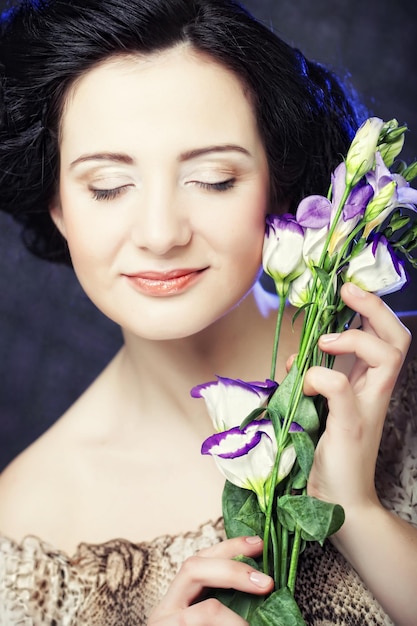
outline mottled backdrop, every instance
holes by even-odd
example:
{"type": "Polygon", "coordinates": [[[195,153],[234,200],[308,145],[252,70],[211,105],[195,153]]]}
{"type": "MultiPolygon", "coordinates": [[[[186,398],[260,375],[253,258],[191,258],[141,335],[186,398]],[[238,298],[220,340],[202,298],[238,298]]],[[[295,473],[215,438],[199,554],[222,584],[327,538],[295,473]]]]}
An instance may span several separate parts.
{"type": "MultiPolygon", "coordinates": [[[[120,331],[99,313],[83,294],[70,270],[50,265],[31,257],[19,242],[18,228],[7,217],[0,215],[0,468],[50,425],[80,394],[120,346],[120,331]]],[[[330,65],[343,76],[350,76],[351,83],[361,94],[371,113],[387,119],[395,116],[401,122],[405,121],[414,132],[409,137],[406,155],[409,160],[417,156],[417,82],[415,77],[417,9],[414,0],[340,0],[336,3],[329,0],[247,0],[244,5],[289,42],[299,47],[310,57],[330,65]]],[[[417,309],[416,281],[406,292],[388,299],[396,310],[417,309]]],[[[0,0],[0,11],[9,5],[0,0]]]]}

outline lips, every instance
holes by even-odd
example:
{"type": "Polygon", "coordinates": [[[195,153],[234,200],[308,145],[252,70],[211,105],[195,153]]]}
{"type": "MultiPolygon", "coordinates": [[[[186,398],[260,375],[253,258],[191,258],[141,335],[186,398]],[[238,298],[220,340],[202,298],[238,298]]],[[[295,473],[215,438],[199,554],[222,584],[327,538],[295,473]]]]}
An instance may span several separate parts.
{"type": "Polygon", "coordinates": [[[127,274],[126,277],[131,285],[142,293],[153,296],[160,297],[179,294],[187,289],[197,281],[206,268],[201,269],[193,268],[177,269],[165,272],[157,272],[151,271],[141,272],[137,274],[127,274]]]}

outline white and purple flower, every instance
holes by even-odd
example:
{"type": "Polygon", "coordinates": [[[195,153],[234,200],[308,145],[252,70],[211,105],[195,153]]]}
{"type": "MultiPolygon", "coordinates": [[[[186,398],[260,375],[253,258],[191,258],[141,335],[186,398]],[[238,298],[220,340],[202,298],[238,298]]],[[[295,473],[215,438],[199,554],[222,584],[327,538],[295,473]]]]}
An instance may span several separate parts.
{"type": "MultiPolygon", "coordinates": [[[[273,426],[271,420],[263,419],[253,421],[242,429],[236,427],[213,435],[203,442],[201,452],[212,456],[218,468],[227,480],[239,487],[253,491],[257,496],[261,509],[265,512],[271,487],[271,478],[278,450],[273,426]]],[[[280,454],[278,470],[277,484],[287,476],[293,467],[296,457],[295,447],[290,443],[280,454]]],[[[297,424],[292,424],[291,431],[303,430],[297,424]]]]}
{"type": "Polygon", "coordinates": [[[293,215],[289,214],[285,214],[281,216],[275,215],[268,215],[266,219],[266,226],[263,250],[263,267],[266,273],[272,277],[275,283],[277,292],[280,297],[286,297],[289,285],[292,281],[304,271],[305,267],[303,260],[302,254],[304,242],[304,231],[293,215]]]}
{"type": "MultiPolygon", "coordinates": [[[[297,221],[305,230],[303,254],[304,260],[308,265],[317,265],[321,258],[331,224],[335,218],[341,202],[345,188],[346,166],[342,162],[335,170],[331,177],[332,185],[332,197],[331,201],[326,197],[318,195],[308,196],[301,201],[297,209],[296,216],[297,221]]],[[[363,216],[367,205],[373,194],[373,187],[361,180],[352,189],[345,203],[341,214],[336,224],[327,247],[327,251],[331,258],[338,251],[363,216]]]]}
{"type": "Polygon", "coordinates": [[[251,412],[258,408],[264,407],[272,394],[278,386],[276,382],[268,379],[263,382],[258,381],[250,382],[218,376],[218,380],[209,382],[193,387],[190,395],[195,398],[203,398],[212,421],[216,432],[224,431],[240,425],[251,412]]]}
{"type": "Polygon", "coordinates": [[[370,242],[364,247],[362,251],[351,260],[343,275],[344,282],[353,282],[363,289],[381,296],[400,290],[408,281],[407,273],[403,261],[398,258],[386,238],[383,235],[379,234],[370,238],[370,242]]]}

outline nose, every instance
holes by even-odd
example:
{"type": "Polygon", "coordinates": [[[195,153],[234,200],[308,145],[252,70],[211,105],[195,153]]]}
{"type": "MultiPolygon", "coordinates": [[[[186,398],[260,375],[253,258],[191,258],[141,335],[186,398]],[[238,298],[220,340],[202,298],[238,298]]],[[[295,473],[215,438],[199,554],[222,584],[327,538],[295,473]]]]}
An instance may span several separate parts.
{"type": "Polygon", "coordinates": [[[160,183],[142,193],[140,204],[136,211],[135,222],[132,229],[131,238],[136,246],[150,251],[158,256],[165,255],[174,248],[188,245],[191,238],[192,232],[188,211],[184,203],[181,204],[176,191],[167,189],[160,183]]]}

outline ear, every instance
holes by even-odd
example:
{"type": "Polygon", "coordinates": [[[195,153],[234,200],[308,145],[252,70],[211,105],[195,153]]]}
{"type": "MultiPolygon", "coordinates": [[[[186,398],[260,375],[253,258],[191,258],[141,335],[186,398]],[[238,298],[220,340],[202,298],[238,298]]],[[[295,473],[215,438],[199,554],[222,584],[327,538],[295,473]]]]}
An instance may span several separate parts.
{"type": "Polygon", "coordinates": [[[52,200],[49,206],[49,210],[51,218],[63,237],[66,238],[65,220],[64,220],[62,208],[60,200],[59,194],[57,193],[52,200]]]}

